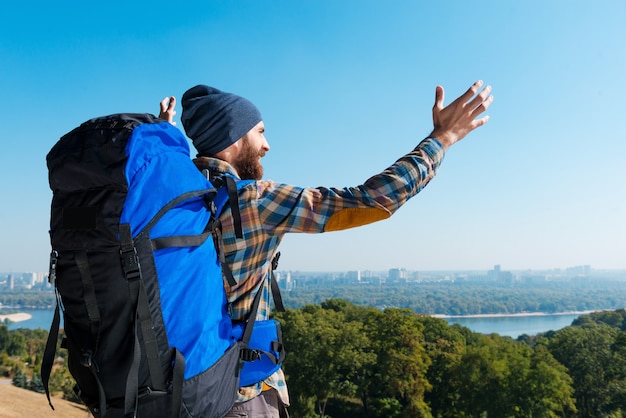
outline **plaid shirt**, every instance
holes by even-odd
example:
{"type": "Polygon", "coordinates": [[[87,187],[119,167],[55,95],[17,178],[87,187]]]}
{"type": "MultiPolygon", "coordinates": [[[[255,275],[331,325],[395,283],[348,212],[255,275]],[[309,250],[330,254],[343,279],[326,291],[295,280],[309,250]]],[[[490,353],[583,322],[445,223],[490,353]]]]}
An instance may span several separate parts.
{"type": "MultiPolygon", "coordinates": [[[[271,292],[269,286],[271,262],[284,235],[291,232],[310,233],[320,233],[351,228],[388,218],[410,198],[422,190],[434,176],[443,159],[444,149],[435,138],[426,138],[411,152],[401,158],[386,170],[368,179],[363,185],[343,188],[305,188],[263,180],[254,181],[239,190],[239,202],[244,239],[236,239],[230,208],[226,207],[220,218],[222,224],[223,242],[226,260],[232,271],[237,284],[232,287],[225,283],[234,321],[247,319],[256,292],[260,289],[262,296],[257,315],[258,320],[269,319],[271,292]]],[[[282,401],[288,405],[289,400],[283,372],[279,370],[263,382],[240,389],[238,403],[257,397],[264,388],[263,383],[277,390],[282,401]]],[[[237,174],[228,163],[214,158],[202,157],[193,161],[201,169],[207,169],[214,175],[229,173],[238,178],[237,174]]]]}

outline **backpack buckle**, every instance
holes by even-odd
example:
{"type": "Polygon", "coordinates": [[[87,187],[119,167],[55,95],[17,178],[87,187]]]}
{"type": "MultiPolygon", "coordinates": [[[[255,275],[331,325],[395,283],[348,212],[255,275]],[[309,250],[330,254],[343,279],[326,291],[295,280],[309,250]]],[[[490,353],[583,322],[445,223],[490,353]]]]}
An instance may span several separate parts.
{"type": "Polygon", "coordinates": [[[56,273],[58,261],[58,253],[56,250],[52,250],[50,255],[49,270],[48,283],[52,284],[50,285],[55,285],[56,279],[56,273]]]}
{"type": "Polygon", "coordinates": [[[278,267],[278,263],[281,253],[279,252],[278,251],[272,259],[271,264],[272,270],[276,270],[278,267]]]}
{"type": "Polygon", "coordinates": [[[250,362],[261,359],[261,353],[257,350],[246,348],[240,350],[240,359],[244,361],[250,362]]]}
{"type": "Polygon", "coordinates": [[[140,276],[140,268],[138,256],[134,246],[131,250],[120,250],[120,254],[121,256],[123,269],[126,277],[129,280],[136,278],[140,276]]]}
{"type": "Polygon", "coordinates": [[[120,238],[120,255],[123,269],[125,276],[128,281],[142,277],[141,276],[141,272],[139,260],[136,249],[133,242],[131,231],[130,224],[126,223],[127,224],[120,224],[119,228],[120,238]]]}
{"type": "Polygon", "coordinates": [[[88,351],[89,352],[83,352],[82,357],[80,362],[84,367],[89,368],[93,365],[93,360],[92,353],[88,351]]]}

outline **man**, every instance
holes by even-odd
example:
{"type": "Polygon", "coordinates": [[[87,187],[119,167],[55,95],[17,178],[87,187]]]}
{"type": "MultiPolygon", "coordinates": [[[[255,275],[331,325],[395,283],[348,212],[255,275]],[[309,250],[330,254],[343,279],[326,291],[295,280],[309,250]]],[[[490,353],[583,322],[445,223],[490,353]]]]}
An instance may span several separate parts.
{"type": "MultiPolygon", "coordinates": [[[[260,112],[252,103],[242,97],[203,85],[194,86],[182,96],[183,113],[181,119],[184,129],[198,151],[198,156],[194,161],[200,170],[206,169],[214,176],[229,174],[237,178],[255,180],[239,190],[239,203],[244,239],[236,239],[230,210],[226,210],[221,217],[226,259],[238,284],[226,287],[234,321],[246,320],[257,292],[262,294],[257,320],[267,320],[270,314],[271,278],[272,260],[285,233],[293,232],[320,233],[352,228],[388,218],[410,198],[419,192],[434,177],[448,148],[488,121],[488,116],[478,117],[492,104],[491,87],[477,81],[462,95],[449,105],[444,107],[444,89],[440,86],[436,86],[435,103],[432,111],[434,128],[430,135],[418,144],[416,148],[381,173],[373,176],[360,186],[341,188],[308,188],[262,180],[263,170],[261,159],[270,149],[260,112]]],[[[250,386],[240,388],[238,400],[228,417],[247,416],[287,417],[288,395],[283,371],[280,369],[266,379],[250,386]]],[[[161,115],[171,121],[174,114],[175,99],[171,97],[161,101],[161,115]]]]}

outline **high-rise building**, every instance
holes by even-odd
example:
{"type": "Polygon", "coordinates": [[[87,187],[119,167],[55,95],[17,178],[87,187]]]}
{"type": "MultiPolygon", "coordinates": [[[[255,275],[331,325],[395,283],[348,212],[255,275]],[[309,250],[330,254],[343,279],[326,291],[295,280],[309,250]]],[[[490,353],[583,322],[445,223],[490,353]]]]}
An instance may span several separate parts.
{"type": "Polygon", "coordinates": [[[394,268],[389,270],[388,277],[390,282],[407,282],[408,278],[408,273],[406,269],[405,269],[394,268]]]}
{"type": "Polygon", "coordinates": [[[346,274],[346,279],[348,279],[348,282],[357,283],[359,283],[361,280],[361,272],[357,270],[358,271],[348,271],[346,274]]]}

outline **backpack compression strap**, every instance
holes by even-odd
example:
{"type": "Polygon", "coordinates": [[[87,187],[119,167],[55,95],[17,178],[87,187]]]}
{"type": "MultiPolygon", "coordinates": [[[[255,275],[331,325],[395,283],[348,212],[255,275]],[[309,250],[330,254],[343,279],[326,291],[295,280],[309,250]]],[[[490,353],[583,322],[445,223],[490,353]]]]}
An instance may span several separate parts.
{"type": "Polygon", "coordinates": [[[51,326],[45,348],[40,372],[43,385],[50,406],[54,411],[54,407],[51,402],[49,388],[49,380],[54,359],[58,337],[58,333],[60,324],[60,306],[59,295],[56,289],[56,273],[57,253],[53,250],[50,256],[50,263],[49,282],[55,286],[56,306],[51,326]]]}
{"type": "MultiPolygon", "coordinates": [[[[164,377],[159,358],[157,342],[145,288],[141,276],[141,271],[133,241],[129,224],[120,224],[120,241],[121,247],[120,252],[122,257],[124,272],[128,282],[134,322],[134,340],[133,361],[127,378],[125,394],[124,412],[126,417],[133,417],[136,412],[138,397],[138,375],[141,358],[141,349],[138,337],[138,325],[141,328],[149,371],[152,383],[152,392],[158,392],[167,393],[164,377]]],[[[182,376],[184,372],[184,359],[176,349],[174,353],[175,359],[173,375],[172,412],[172,417],[178,417],[182,400],[182,376]]]]}
{"type": "MultiPolygon", "coordinates": [[[[50,406],[54,411],[54,407],[51,402],[49,388],[49,380],[56,351],[56,347],[60,323],[60,315],[61,299],[56,286],[57,250],[52,250],[50,259],[49,282],[55,286],[56,305],[54,314],[45,349],[40,372],[44,389],[50,406]]],[[[86,261],[86,253],[84,260],[75,254],[77,264],[83,281],[86,304],[91,325],[92,337],[95,336],[97,345],[98,329],[100,315],[95,302],[95,293],[93,293],[93,282],[88,269],[86,270],[78,264],[86,261]],[[88,288],[91,284],[91,295],[88,288]]],[[[84,353],[84,358],[81,364],[89,369],[93,376],[97,386],[99,398],[99,410],[102,415],[106,415],[106,397],[105,392],[96,371],[96,366],[92,359],[92,352],[84,353]]],[[[80,349],[76,348],[76,352],[80,349]]],[[[76,394],[80,397],[80,393],[76,394]]]]}
{"type": "Polygon", "coordinates": [[[97,351],[100,333],[100,323],[101,319],[95,293],[95,289],[86,250],[77,250],[74,254],[76,265],[79,271],[83,287],[83,292],[85,304],[89,320],[93,346],[93,354],[97,351]]]}

